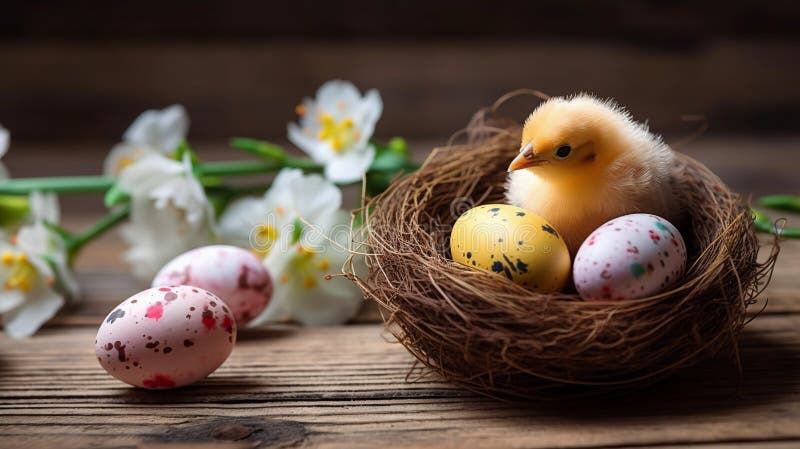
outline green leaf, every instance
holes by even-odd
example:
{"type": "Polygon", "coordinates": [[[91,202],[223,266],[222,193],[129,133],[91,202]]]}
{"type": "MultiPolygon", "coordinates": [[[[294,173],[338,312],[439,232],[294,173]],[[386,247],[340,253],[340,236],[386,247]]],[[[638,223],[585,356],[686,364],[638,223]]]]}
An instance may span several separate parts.
{"type": "Polygon", "coordinates": [[[386,190],[396,173],[385,171],[372,171],[367,173],[367,179],[366,194],[369,196],[375,196],[386,190]]]}
{"type": "Polygon", "coordinates": [[[390,171],[395,172],[403,168],[407,162],[407,156],[403,154],[386,149],[378,150],[375,158],[370,166],[370,170],[375,171],[390,171]]]}
{"type": "Polygon", "coordinates": [[[786,227],[779,229],[775,225],[767,215],[760,211],[750,208],[753,216],[753,222],[755,229],[759,232],[765,233],[773,235],[778,235],[783,238],[787,238],[796,239],[800,238],[800,228],[792,228],[786,227]]]}
{"type": "Polygon", "coordinates": [[[778,195],[770,195],[762,197],[758,201],[760,205],[774,209],[795,212],[800,212],[800,196],[780,194],[778,195]]]}

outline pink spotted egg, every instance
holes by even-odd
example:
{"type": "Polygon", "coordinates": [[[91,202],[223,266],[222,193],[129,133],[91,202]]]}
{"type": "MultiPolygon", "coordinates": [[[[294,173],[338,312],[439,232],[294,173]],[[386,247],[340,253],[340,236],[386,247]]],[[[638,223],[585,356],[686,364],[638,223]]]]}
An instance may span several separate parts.
{"type": "Polygon", "coordinates": [[[190,286],[152,288],[133,295],[115,308],[102,322],[95,341],[95,351],[99,362],[106,371],[117,379],[134,386],[151,389],[173,388],[190,384],[204,378],[217,369],[228,357],[236,341],[237,327],[231,311],[221,299],[206,290],[190,286]]]}
{"type": "Polygon", "coordinates": [[[225,245],[213,245],[193,249],[176,257],[162,268],[152,281],[152,287],[175,285],[189,285],[208,290],[224,300],[232,311],[238,325],[242,327],[260,314],[267,305],[272,295],[273,287],[271,276],[258,258],[251,252],[238,247],[225,245]]]}
{"type": "Polygon", "coordinates": [[[573,278],[577,291],[583,299],[588,301],[605,300],[638,299],[660,293],[672,286],[683,274],[686,266],[687,256],[685,243],[679,231],[666,219],[650,214],[637,213],[619,217],[609,221],[598,228],[585,240],[577,252],[573,266],[573,278]]]}

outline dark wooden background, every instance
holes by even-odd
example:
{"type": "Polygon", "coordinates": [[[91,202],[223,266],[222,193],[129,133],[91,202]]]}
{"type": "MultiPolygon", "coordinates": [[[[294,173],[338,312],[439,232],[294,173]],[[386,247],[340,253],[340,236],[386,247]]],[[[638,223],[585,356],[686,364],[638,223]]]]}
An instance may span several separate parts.
{"type": "MultiPolygon", "coordinates": [[[[389,2],[363,1],[307,2],[143,1],[129,2],[87,1],[40,2],[7,2],[0,13],[0,122],[13,131],[14,143],[89,141],[102,142],[97,152],[114,143],[134,117],[144,109],[182,102],[192,117],[192,139],[219,142],[235,134],[275,139],[285,136],[285,123],[293,119],[293,106],[327,79],[340,77],[354,81],[360,88],[379,88],[385,101],[385,115],[378,128],[378,136],[403,135],[413,139],[443,139],[465,124],[472,112],[513,88],[533,87],[555,95],[585,90],[617,98],[659,131],[678,135],[692,128],[679,120],[682,114],[705,114],[710,120],[712,133],[794,133],[800,120],[800,5],[791,1],[578,1],[574,0],[466,2],[452,0],[389,2]]],[[[510,106],[509,113],[521,117],[534,106],[532,99],[521,99],[510,106]]]]}

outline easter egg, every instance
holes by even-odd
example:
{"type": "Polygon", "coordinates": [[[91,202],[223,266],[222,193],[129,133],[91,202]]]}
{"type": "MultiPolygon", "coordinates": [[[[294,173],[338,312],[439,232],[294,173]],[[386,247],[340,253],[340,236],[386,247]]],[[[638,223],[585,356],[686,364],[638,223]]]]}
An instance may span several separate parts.
{"type": "Polygon", "coordinates": [[[685,243],[679,231],[665,219],[654,215],[638,213],[620,217],[609,221],[594,231],[583,243],[576,254],[573,270],[573,278],[577,291],[584,300],[613,300],[642,298],[664,291],[682,276],[686,267],[687,255],[685,243]]]}
{"type": "Polygon", "coordinates": [[[213,245],[194,249],[178,256],[163,267],[152,281],[152,287],[175,285],[191,285],[211,292],[223,299],[232,312],[239,326],[243,326],[261,313],[267,305],[272,295],[273,287],[271,276],[258,258],[249,251],[235,246],[213,245]]]}
{"type": "Polygon", "coordinates": [[[237,327],[231,311],[222,300],[212,293],[193,286],[151,288],[132,296],[117,306],[104,320],[99,328],[95,342],[95,352],[101,366],[114,377],[133,386],[151,389],[180,387],[204,378],[218,368],[228,357],[236,340],[237,327]]]}
{"type": "Polygon", "coordinates": [[[479,269],[502,276],[518,284],[540,292],[553,292],[561,289],[567,280],[570,272],[570,257],[566,244],[556,230],[543,218],[527,210],[515,206],[500,204],[489,204],[475,207],[462,214],[455,223],[451,232],[450,248],[453,260],[461,264],[479,269]]]}

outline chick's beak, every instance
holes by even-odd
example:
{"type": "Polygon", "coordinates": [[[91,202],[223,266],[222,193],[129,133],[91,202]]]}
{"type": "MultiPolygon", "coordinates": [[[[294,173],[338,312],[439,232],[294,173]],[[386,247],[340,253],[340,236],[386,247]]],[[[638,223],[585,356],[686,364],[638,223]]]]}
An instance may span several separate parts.
{"type": "Polygon", "coordinates": [[[513,159],[508,168],[508,172],[510,172],[522,169],[541,165],[546,162],[546,160],[535,155],[531,146],[530,145],[525,148],[513,159]]]}

